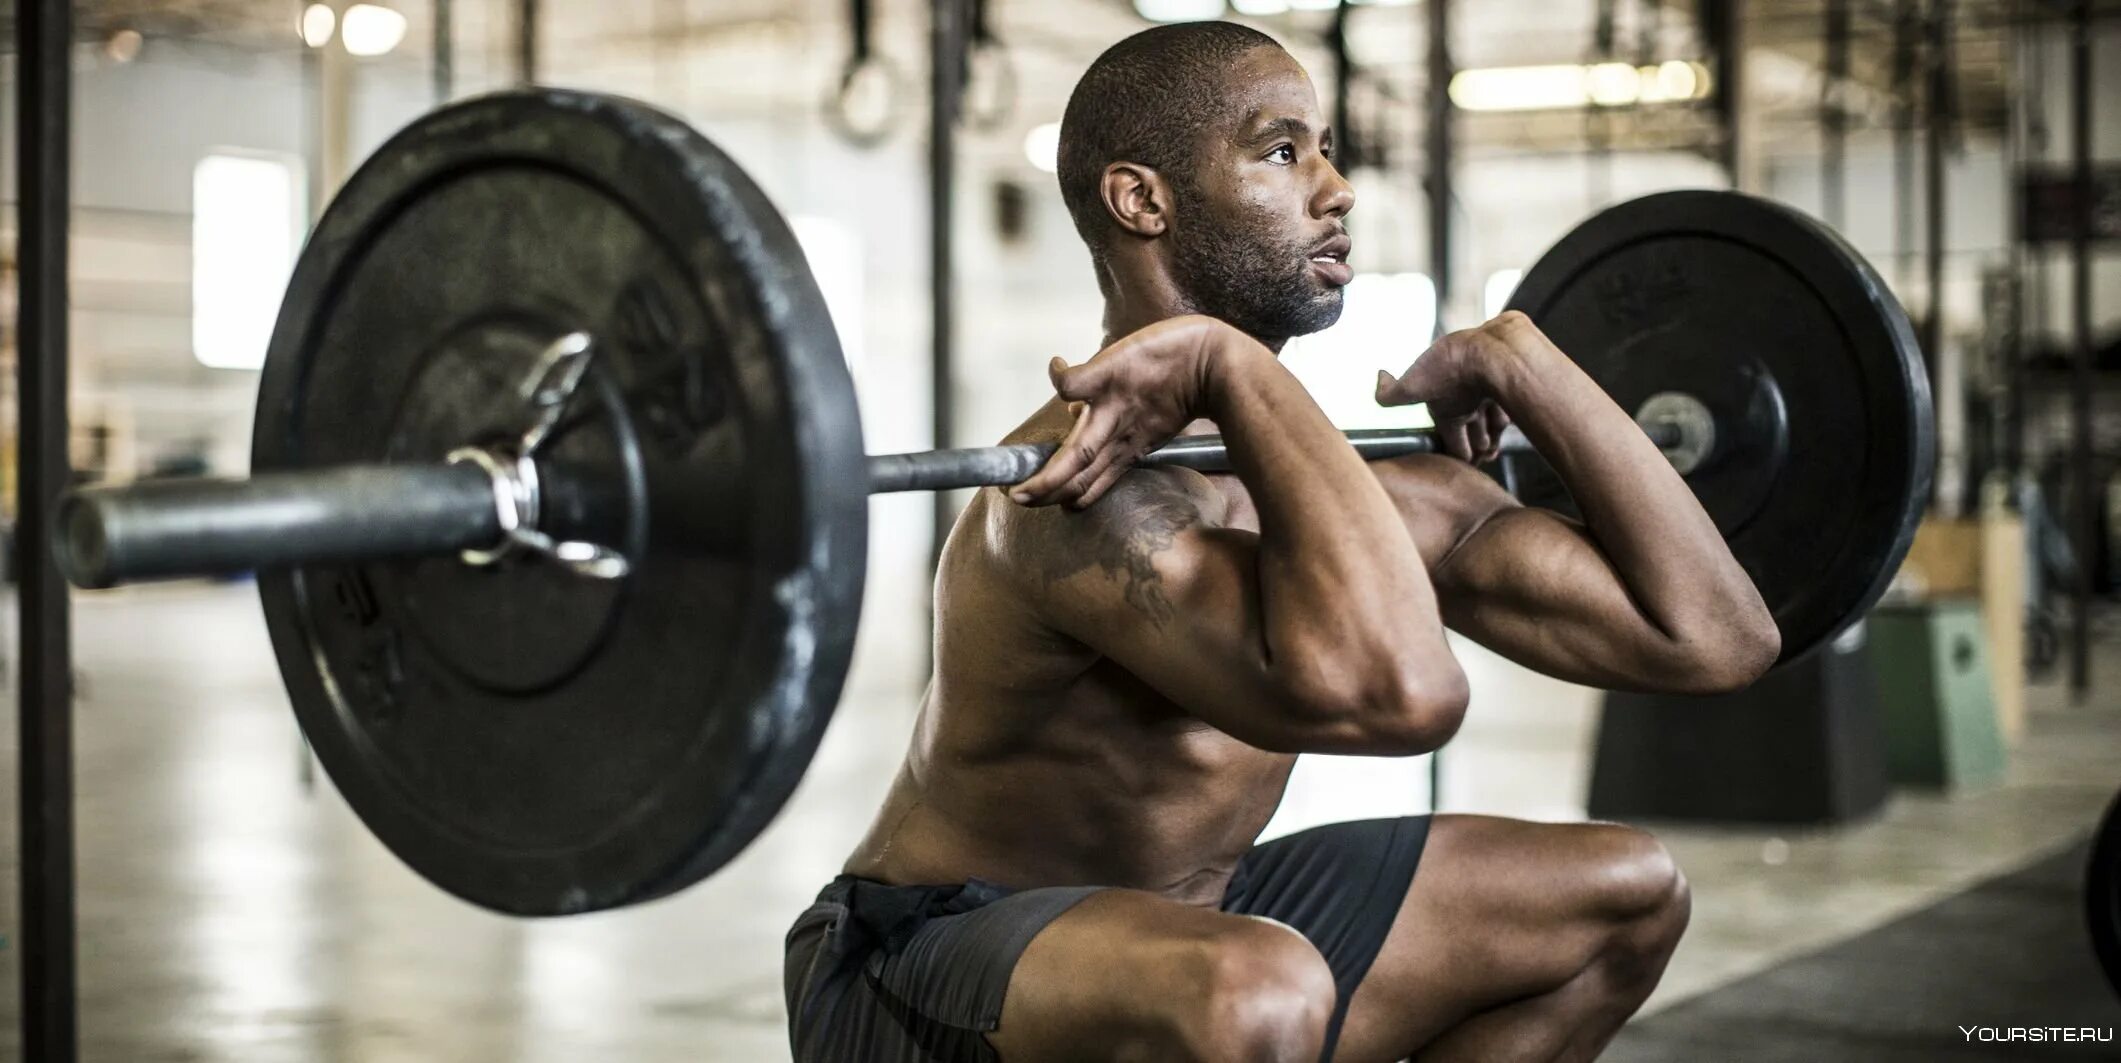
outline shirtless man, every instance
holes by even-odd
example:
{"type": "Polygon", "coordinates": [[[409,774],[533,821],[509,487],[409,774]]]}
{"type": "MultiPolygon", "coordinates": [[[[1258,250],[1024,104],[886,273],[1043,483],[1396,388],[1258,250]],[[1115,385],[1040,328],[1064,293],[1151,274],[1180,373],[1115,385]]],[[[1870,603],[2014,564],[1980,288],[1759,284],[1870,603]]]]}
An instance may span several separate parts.
{"type": "Polygon", "coordinates": [[[785,985],[797,1061],[1136,1061],[1578,1060],[1592,1058],[1653,989],[1688,920],[1685,880],[1656,840],[1626,827],[1445,815],[1336,824],[1257,845],[1299,752],[1420,755],[1450,739],[1467,705],[1467,682],[1444,639],[1446,626],[1542,672],[1597,686],[1709,692],[1744,687],[1778,656],[1774,621],[1686,485],[1622,410],[1520,314],[1443,338],[1401,378],[1380,378],[1380,402],[1427,401],[1451,453],[1364,464],[1275,356],[1287,338],[1331,324],[1350,276],[1343,219],[1353,204],[1307,75],[1272,39],[1229,23],[1160,26],[1120,42],[1096,61],[1073,93],[1063,120],[1059,178],[1104,292],[1107,347],[1082,365],[1052,367],[1057,394],[1009,439],[1063,442],[1053,461],[1023,485],[979,492],[950,534],[936,585],[935,673],[905,762],[867,838],[789,934],[785,985]],[[1519,506],[1469,462],[1487,457],[1507,410],[1571,488],[1585,522],[1519,506]],[[1179,432],[1210,429],[1227,435],[1235,476],[1129,465],[1179,432]]]}

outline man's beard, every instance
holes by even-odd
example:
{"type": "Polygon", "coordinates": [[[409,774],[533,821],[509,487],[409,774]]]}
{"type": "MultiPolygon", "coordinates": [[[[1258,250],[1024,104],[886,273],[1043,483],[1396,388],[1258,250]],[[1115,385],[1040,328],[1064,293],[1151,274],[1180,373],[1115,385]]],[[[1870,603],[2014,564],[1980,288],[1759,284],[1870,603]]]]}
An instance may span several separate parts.
{"type": "Polygon", "coordinates": [[[1336,322],[1343,310],[1343,290],[1318,281],[1308,257],[1313,248],[1267,233],[1265,224],[1245,217],[1205,218],[1196,211],[1192,219],[1175,227],[1173,266],[1176,280],[1196,311],[1222,320],[1267,343],[1277,345],[1291,337],[1319,331],[1336,322]]]}

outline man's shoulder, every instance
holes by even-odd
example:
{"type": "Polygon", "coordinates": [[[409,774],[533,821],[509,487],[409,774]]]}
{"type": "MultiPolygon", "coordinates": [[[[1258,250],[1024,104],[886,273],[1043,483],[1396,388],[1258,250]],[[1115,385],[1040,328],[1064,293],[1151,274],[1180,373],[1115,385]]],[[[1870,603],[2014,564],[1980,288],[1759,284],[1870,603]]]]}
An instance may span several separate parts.
{"type": "Polygon", "coordinates": [[[1046,586],[1093,567],[1124,568],[1168,546],[1179,534],[1196,527],[1221,525],[1229,506],[1226,499],[1210,480],[1192,469],[1139,466],[1129,470],[1092,506],[1078,511],[1061,506],[1027,507],[1010,502],[999,489],[990,489],[990,541],[997,549],[998,561],[1036,584],[1046,586]]]}
{"type": "Polygon", "coordinates": [[[1124,473],[1095,504],[1081,510],[1058,505],[1033,507],[1010,503],[1000,489],[994,489],[1013,532],[1025,545],[1045,541],[1079,544],[1117,535],[1125,536],[1144,525],[1220,523],[1228,502],[1208,478],[1195,470],[1175,467],[1137,466],[1124,473]]]}

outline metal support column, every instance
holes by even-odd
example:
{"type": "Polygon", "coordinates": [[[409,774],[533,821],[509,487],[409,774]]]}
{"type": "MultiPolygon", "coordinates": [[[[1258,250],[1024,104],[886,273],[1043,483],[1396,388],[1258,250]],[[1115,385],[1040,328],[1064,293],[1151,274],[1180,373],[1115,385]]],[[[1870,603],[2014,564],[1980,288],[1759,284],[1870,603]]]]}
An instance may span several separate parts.
{"type": "Polygon", "coordinates": [[[18,777],[21,1007],[23,1058],[44,1063],[72,1063],[78,1053],[72,757],[70,609],[68,590],[51,557],[52,504],[71,480],[68,446],[68,268],[72,15],[70,0],[16,0],[18,175],[18,489],[16,558],[19,583],[18,777]]]}
{"type": "Polygon", "coordinates": [[[1821,216],[1837,231],[1845,228],[1847,113],[1844,96],[1850,75],[1851,0],[1826,0],[1824,28],[1825,74],[1820,101],[1822,136],[1821,169],[1821,216]]]}
{"type": "Polygon", "coordinates": [[[2025,464],[2025,335],[2028,322],[2028,277],[2025,222],[2026,201],[2024,175],[2027,171],[2026,84],[2038,71],[2029,71],[2024,52],[2028,35],[2019,16],[2019,0],[2007,0],[2005,59],[2006,136],[2004,150],[2007,191],[2006,236],[2011,318],[2007,326],[2007,340],[2001,353],[2005,402],[1998,445],[1998,467],[2006,474],[2015,497],[2015,483],[2025,464]]]}
{"type": "MultiPolygon", "coordinates": [[[[1587,200],[1584,213],[1596,213],[1613,200],[1613,108],[1593,100],[1584,109],[1586,148],[1584,154],[1587,200]]],[[[1596,0],[1594,17],[1592,61],[1601,65],[1616,60],[1617,0],[1596,0]]]]}
{"type": "Polygon", "coordinates": [[[1428,0],[1427,38],[1426,176],[1428,215],[1429,263],[1436,296],[1435,334],[1440,336],[1446,328],[1446,319],[1454,291],[1452,212],[1455,108],[1448,92],[1455,70],[1449,46],[1450,0],[1428,0]]]}
{"type": "MultiPolygon", "coordinates": [[[[965,59],[965,0],[931,0],[929,145],[931,301],[931,403],[933,447],[941,450],[955,445],[954,354],[954,211],[955,128],[962,92],[962,75],[965,59]]],[[[950,492],[940,490],[933,495],[931,569],[936,566],[954,517],[954,500],[950,492]]]]}
{"type": "Polygon", "coordinates": [[[1915,61],[1917,45],[1918,0],[1894,0],[1891,77],[1894,101],[1893,126],[1894,220],[1892,249],[1894,286],[1904,293],[1908,286],[1907,266],[1914,244],[1915,61]]]}
{"type": "Polygon", "coordinates": [[[454,63],[453,16],[454,0],[433,0],[432,9],[433,27],[431,67],[431,83],[433,102],[437,107],[446,103],[454,96],[454,63]]]}
{"type": "MultiPolygon", "coordinates": [[[[318,79],[316,130],[318,149],[317,179],[313,184],[313,216],[319,217],[345,180],[350,176],[355,164],[352,132],[354,89],[356,75],[355,60],[345,47],[343,33],[334,33],[329,41],[315,49],[318,79]]],[[[348,4],[343,0],[332,0],[341,27],[348,4]]]]}
{"type": "Polygon", "coordinates": [[[2076,0],[2071,37],[2071,99],[2074,225],[2072,234],[2074,354],[2073,363],[2075,383],[2072,399],[2072,461],[2074,543],[2077,560],[2072,590],[2070,680],[2073,700],[2083,703],[2090,688],[2090,645],[2089,616],[2097,509],[2093,464],[2091,395],[2095,384],[2091,307],[2092,285],[2090,250],[2093,198],[2092,169],[2092,0],[2076,0]]]}
{"type": "Polygon", "coordinates": [[[1362,149],[1352,116],[1351,95],[1355,72],[1348,45],[1348,26],[1354,0],[1337,0],[1327,41],[1334,68],[1334,84],[1330,117],[1336,166],[1345,175],[1362,163],[1362,149]]]}
{"type": "Polygon", "coordinates": [[[538,34],[540,19],[540,0],[518,0],[517,11],[517,63],[518,83],[525,85],[535,84],[538,79],[538,34]]]}
{"type": "Polygon", "coordinates": [[[1944,321],[1944,291],[1943,270],[1946,251],[1946,170],[1953,117],[1951,36],[1952,0],[1931,0],[1926,22],[1927,55],[1925,189],[1925,313],[1921,322],[1921,339],[1933,397],[1945,395],[1940,377],[1944,321]]]}
{"type": "Polygon", "coordinates": [[[1732,188],[1744,189],[1748,184],[1742,168],[1750,161],[1744,157],[1742,118],[1744,95],[1742,0],[1704,0],[1702,7],[1705,40],[1711,53],[1712,73],[1712,104],[1722,136],[1718,149],[1718,160],[1725,172],[1732,188]]]}
{"type": "MultiPolygon", "coordinates": [[[[1455,109],[1448,90],[1455,72],[1450,49],[1449,34],[1450,0],[1428,0],[1427,33],[1426,179],[1428,199],[1429,264],[1435,291],[1434,336],[1443,335],[1454,289],[1452,222],[1454,133],[1455,109]]],[[[1432,812],[1441,808],[1445,777],[1441,750],[1429,755],[1429,801],[1432,812]]]]}

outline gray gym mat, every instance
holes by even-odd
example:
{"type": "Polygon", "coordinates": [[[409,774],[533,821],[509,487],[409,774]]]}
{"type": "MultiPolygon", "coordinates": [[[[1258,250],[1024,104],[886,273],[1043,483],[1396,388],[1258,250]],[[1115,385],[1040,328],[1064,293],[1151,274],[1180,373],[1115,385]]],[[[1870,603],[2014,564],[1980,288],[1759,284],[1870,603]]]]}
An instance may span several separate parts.
{"type": "Polygon", "coordinates": [[[2121,1060],[2121,1007],[2097,968],[2085,929],[2081,894],[2088,842],[1983,884],[1874,930],[1789,961],[1628,1025],[1601,1058],[1612,1063],[1739,1061],[1746,1063],[1822,1063],[1845,1060],[1909,1063],[2010,1059],[2121,1060]],[[2093,1027],[2114,1040],[2084,1043],[1971,1042],[1959,1027],[2093,1027]]]}

